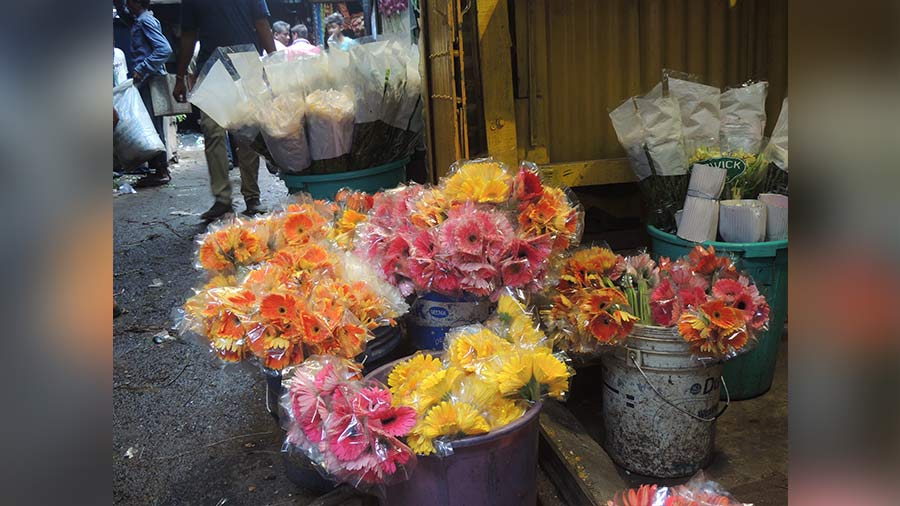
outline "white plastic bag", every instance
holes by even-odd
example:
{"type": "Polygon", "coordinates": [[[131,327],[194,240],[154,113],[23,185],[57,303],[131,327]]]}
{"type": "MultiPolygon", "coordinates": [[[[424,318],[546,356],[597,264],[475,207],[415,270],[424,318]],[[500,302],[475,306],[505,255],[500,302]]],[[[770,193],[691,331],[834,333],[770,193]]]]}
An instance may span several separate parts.
{"type": "Polygon", "coordinates": [[[690,81],[666,76],[670,96],[676,99],[679,105],[682,121],[683,134],[686,152],[691,155],[697,148],[718,146],[720,134],[720,98],[721,92],[719,88],[690,81]]]}
{"type": "Polygon", "coordinates": [[[650,159],[657,174],[661,176],[668,176],[683,175],[687,173],[687,157],[685,153],[682,131],[682,121],[678,102],[672,97],[662,97],[653,99],[639,98],[634,99],[645,135],[645,141],[650,159]]]}
{"type": "Polygon", "coordinates": [[[722,151],[733,152],[741,151],[752,154],[757,154],[761,151],[766,120],[765,105],[768,83],[763,81],[727,90],[721,94],[721,111],[720,142],[722,151]]]}
{"type": "Polygon", "coordinates": [[[125,168],[132,169],[149,160],[160,153],[165,153],[165,146],[156,131],[149,113],[144,105],[139,92],[133,85],[133,80],[129,79],[113,89],[113,104],[119,117],[119,124],[114,128],[113,143],[114,155],[125,168]]]}
{"type": "Polygon", "coordinates": [[[307,123],[310,152],[312,160],[329,160],[350,153],[353,138],[355,107],[353,93],[349,86],[339,90],[317,90],[307,96],[307,123]]]}
{"type": "Polygon", "coordinates": [[[625,150],[632,169],[639,180],[643,180],[651,175],[651,171],[647,155],[643,147],[644,133],[642,125],[632,98],[631,97],[609,113],[610,118],[619,141],[625,150]]]}

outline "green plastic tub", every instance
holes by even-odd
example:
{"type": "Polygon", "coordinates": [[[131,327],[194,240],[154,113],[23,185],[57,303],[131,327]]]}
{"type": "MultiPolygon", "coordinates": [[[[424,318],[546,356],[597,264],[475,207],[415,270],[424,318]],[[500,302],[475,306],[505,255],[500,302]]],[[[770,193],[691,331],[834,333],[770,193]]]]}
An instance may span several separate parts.
{"type": "MultiPolygon", "coordinates": [[[[751,276],[770,305],[770,320],[768,330],[761,335],[756,348],[742,356],[726,362],[724,376],[732,399],[738,400],[752,398],[763,394],[771,387],[778,351],[787,315],[788,253],[788,240],[754,243],[705,242],[704,245],[711,245],[719,252],[729,252],[735,255],[740,269],[747,272],[751,276]]],[[[696,244],[660,230],[649,225],[647,229],[652,241],[652,253],[655,258],[664,257],[675,259],[688,254],[696,244]]]]}
{"type": "Polygon", "coordinates": [[[391,163],[366,169],[330,174],[308,175],[300,175],[280,174],[279,176],[285,183],[290,194],[301,192],[309,193],[314,199],[326,199],[331,200],[340,189],[347,188],[371,193],[395,187],[406,180],[406,167],[410,158],[406,158],[391,163]]]}

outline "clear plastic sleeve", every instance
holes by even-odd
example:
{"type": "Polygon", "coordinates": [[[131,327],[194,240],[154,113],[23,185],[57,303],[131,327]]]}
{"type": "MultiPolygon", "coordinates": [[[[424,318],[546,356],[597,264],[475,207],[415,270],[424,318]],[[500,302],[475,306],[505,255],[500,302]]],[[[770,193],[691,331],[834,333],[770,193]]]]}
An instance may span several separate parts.
{"type": "Polygon", "coordinates": [[[562,348],[580,354],[592,354],[606,346],[618,345],[630,332],[638,318],[631,313],[626,296],[616,285],[625,270],[625,259],[604,246],[593,246],[579,249],[564,257],[558,265],[557,283],[551,293],[548,306],[542,313],[545,325],[552,331],[562,348]]]}
{"type": "Polygon", "coordinates": [[[238,131],[245,127],[254,127],[256,123],[256,110],[252,97],[266,90],[263,74],[263,66],[258,54],[252,45],[217,48],[210,57],[199,74],[197,81],[188,96],[188,100],[195,105],[222,127],[232,131],[238,131]]]}
{"type": "Polygon", "coordinates": [[[257,116],[266,145],[273,159],[282,170],[289,173],[299,173],[308,168],[311,162],[310,149],[306,134],[305,117],[306,103],[303,94],[296,92],[282,94],[259,104],[257,116]]]}

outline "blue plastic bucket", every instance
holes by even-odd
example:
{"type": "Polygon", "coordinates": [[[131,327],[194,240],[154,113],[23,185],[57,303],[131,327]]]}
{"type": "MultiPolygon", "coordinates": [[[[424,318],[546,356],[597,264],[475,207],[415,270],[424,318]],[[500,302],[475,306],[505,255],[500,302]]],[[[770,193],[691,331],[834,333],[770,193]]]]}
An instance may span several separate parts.
{"type": "MultiPolygon", "coordinates": [[[[774,375],[776,361],[787,315],[788,251],[788,240],[753,243],[704,242],[703,245],[712,245],[717,252],[727,252],[734,255],[740,269],[747,272],[752,278],[770,306],[770,320],[768,330],[760,335],[757,347],[747,353],[726,362],[724,375],[732,400],[748,399],[763,394],[770,388],[774,375]]],[[[688,254],[697,245],[651,226],[646,228],[652,240],[653,256],[675,259],[688,254]]]]}
{"type": "Polygon", "coordinates": [[[493,306],[489,299],[466,295],[454,298],[432,292],[428,292],[417,298],[412,305],[407,316],[407,327],[410,340],[415,349],[424,350],[443,350],[444,337],[451,328],[483,322],[490,316],[493,306]]]}
{"type": "Polygon", "coordinates": [[[392,163],[366,169],[331,174],[303,175],[279,174],[280,178],[284,181],[290,194],[301,192],[309,193],[314,199],[333,199],[336,193],[344,187],[369,193],[374,193],[381,190],[395,187],[406,180],[406,166],[409,161],[409,157],[392,163]]]}

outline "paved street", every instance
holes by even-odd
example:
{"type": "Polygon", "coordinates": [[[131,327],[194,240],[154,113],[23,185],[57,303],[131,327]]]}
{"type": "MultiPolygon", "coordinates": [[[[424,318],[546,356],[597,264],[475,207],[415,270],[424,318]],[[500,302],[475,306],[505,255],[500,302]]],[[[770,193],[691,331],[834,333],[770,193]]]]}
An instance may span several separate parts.
{"type": "MultiPolygon", "coordinates": [[[[125,313],[114,320],[114,431],[113,436],[114,502],[125,505],[162,505],[307,504],[313,499],[286,479],[281,467],[280,447],[283,435],[264,408],[265,384],[258,371],[248,367],[218,368],[198,342],[153,338],[173,325],[173,308],[179,307],[201,277],[192,267],[195,235],[206,230],[199,217],[212,203],[202,148],[180,149],[181,161],[173,170],[172,184],[114,197],[114,285],[116,300],[125,313]]],[[[262,166],[260,178],[264,204],[271,208],[288,194],[283,184],[262,166]]],[[[244,208],[239,193],[239,177],[236,169],[231,172],[238,212],[244,208]]],[[[122,182],[137,178],[126,176],[122,182]]]]}

